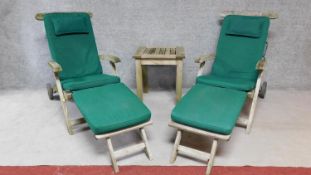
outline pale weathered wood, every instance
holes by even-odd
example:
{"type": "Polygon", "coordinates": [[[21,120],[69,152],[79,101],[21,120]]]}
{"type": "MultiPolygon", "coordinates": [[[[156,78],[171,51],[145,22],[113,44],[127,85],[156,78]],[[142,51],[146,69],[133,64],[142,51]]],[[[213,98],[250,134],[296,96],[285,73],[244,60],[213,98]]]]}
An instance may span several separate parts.
{"type": "Polygon", "coordinates": [[[145,151],[147,155],[147,156],[149,159],[150,160],[154,159],[153,158],[149,145],[146,133],[144,128],[141,128],[140,130],[142,139],[144,143],[145,147],[145,151]]]}
{"type": "Polygon", "coordinates": [[[215,54],[211,54],[207,55],[202,55],[196,58],[195,59],[195,63],[202,63],[208,61],[214,60],[215,58],[215,54]]]}
{"type": "Polygon", "coordinates": [[[109,152],[113,168],[116,173],[120,171],[119,170],[117,163],[117,158],[119,158],[127,156],[137,152],[145,150],[146,153],[148,158],[151,160],[152,158],[152,154],[151,154],[147,138],[144,128],[146,126],[152,124],[152,122],[150,121],[145,123],[128,128],[121,130],[105,134],[99,135],[95,135],[96,139],[106,139],[107,141],[109,152]],[[117,135],[125,133],[137,129],[139,129],[142,139],[142,142],[137,144],[133,145],[114,151],[111,139],[111,137],[117,135]]]}
{"type": "Polygon", "coordinates": [[[277,19],[279,17],[277,13],[275,12],[270,11],[266,12],[250,11],[225,11],[219,15],[224,18],[225,17],[229,15],[233,15],[250,16],[265,16],[270,18],[271,19],[277,19]]]}
{"type": "Polygon", "coordinates": [[[142,73],[143,87],[143,92],[146,93],[147,93],[149,89],[148,82],[148,67],[146,66],[142,66],[142,73]]]}
{"type": "Polygon", "coordinates": [[[176,47],[176,58],[179,59],[184,59],[185,57],[185,52],[183,47],[176,47]]]}
{"type": "Polygon", "coordinates": [[[97,139],[101,139],[110,137],[121,134],[134,130],[142,128],[152,124],[152,123],[151,119],[150,121],[144,123],[131,127],[120,130],[113,132],[108,133],[99,135],[95,135],[96,140],[97,139]]]}
{"type": "Polygon", "coordinates": [[[163,59],[161,60],[171,59],[175,60],[176,59],[176,55],[161,55],[149,54],[145,54],[141,56],[141,59],[163,59]]]}
{"type": "Polygon", "coordinates": [[[262,71],[264,70],[266,64],[266,60],[267,59],[263,58],[257,62],[256,67],[257,70],[262,71]]]}
{"type": "Polygon", "coordinates": [[[110,156],[113,167],[115,173],[118,173],[119,171],[118,164],[117,166],[116,158],[114,154],[114,150],[112,145],[111,138],[107,138],[106,141],[107,139],[107,143],[110,156]]]}
{"type": "Polygon", "coordinates": [[[175,65],[177,64],[177,60],[141,60],[141,64],[144,65],[175,65]]]}
{"type": "Polygon", "coordinates": [[[247,127],[246,128],[246,132],[249,134],[251,130],[253,123],[255,111],[257,103],[258,96],[261,84],[263,73],[264,72],[261,72],[258,77],[256,84],[255,92],[254,93],[254,97],[252,99],[248,121],[247,127]]]}
{"type": "Polygon", "coordinates": [[[219,134],[206,131],[194,128],[187,126],[171,121],[170,121],[168,125],[170,126],[178,129],[181,130],[193,133],[200,135],[207,136],[213,138],[215,138],[223,140],[229,140],[231,136],[232,135],[223,135],[219,134]]]}
{"type": "Polygon", "coordinates": [[[122,158],[120,157],[125,157],[137,152],[143,151],[145,148],[145,144],[143,143],[137,143],[139,144],[132,145],[125,148],[120,149],[116,151],[114,151],[114,153],[115,159],[122,158]]]}
{"type": "Polygon", "coordinates": [[[213,141],[211,150],[209,159],[206,172],[206,175],[210,175],[213,165],[215,156],[217,149],[218,142],[215,138],[213,141]]]}
{"type": "Polygon", "coordinates": [[[170,163],[174,163],[176,160],[177,155],[178,147],[180,143],[182,134],[180,130],[177,130],[177,133],[173,149],[171,153],[170,162],[170,163]]]}
{"type": "Polygon", "coordinates": [[[212,54],[208,55],[202,55],[196,58],[195,59],[195,63],[199,63],[199,69],[197,73],[197,76],[199,76],[203,75],[204,69],[204,67],[206,63],[206,61],[210,61],[215,59],[215,54],[212,54]]]}
{"type": "MultiPolygon", "coordinates": [[[[199,159],[204,160],[208,160],[207,166],[206,175],[209,175],[211,171],[213,165],[216,152],[218,143],[218,138],[215,137],[209,133],[207,134],[201,130],[189,127],[180,127],[176,122],[174,126],[173,127],[177,128],[177,133],[173,149],[171,153],[170,162],[171,163],[175,162],[176,160],[177,154],[181,154],[199,159]],[[205,152],[191,148],[186,146],[180,145],[180,143],[182,136],[182,131],[192,132],[193,133],[206,136],[213,138],[213,141],[210,153],[205,152]]],[[[175,122],[170,122],[169,126],[173,126],[171,124],[175,122]]],[[[229,139],[225,139],[223,140],[227,140],[229,139]]]]}
{"type": "Polygon", "coordinates": [[[71,120],[71,125],[74,126],[86,123],[85,119],[84,118],[81,118],[77,119],[71,120]]]}
{"type": "Polygon", "coordinates": [[[181,99],[182,95],[182,88],[183,72],[183,61],[181,60],[177,60],[176,71],[176,101],[179,101],[181,99]]]}
{"type": "Polygon", "coordinates": [[[49,61],[48,64],[52,69],[52,70],[54,73],[58,73],[62,71],[62,68],[57,62],[53,61],[49,61]]]}
{"type": "Polygon", "coordinates": [[[133,57],[136,61],[136,76],[137,92],[137,96],[143,99],[143,92],[148,92],[147,73],[147,68],[143,66],[152,65],[176,65],[176,71],[177,69],[176,78],[176,99],[177,101],[181,98],[182,94],[182,73],[183,63],[182,61],[185,56],[184,50],[185,49],[181,47],[173,48],[157,48],[155,47],[151,48],[143,47],[139,47],[133,57]]]}
{"type": "Polygon", "coordinates": [[[137,60],[135,61],[136,65],[136,87],[137,95],[142,101],[143,99],[143,88],[142,69],[141,60],[137,60]]]}
{"type": "MultiPolygon", "coordinates": [[[[35,19],[39,21],[43,21],[44,20],[44,16],[47,14],[52,13],[74,13],[72,12],[51,12],[47,13],[38,13],[35,15],[35,19]]],[[[83,12],[81,13],[86,13],[91,17],[94,15],[90,12],[83,12]]]]}
{"type": "Polygon", "coordinates": [[[139,47],[135,53],[133,57],[135,59],[140,59],[142,54],[143,54],[144,50],[145,52],[146,47],[139,47]]]}
{"type": "Polygon", "coordinates": [[[117,63],[121,62],[121,59],[118,57],[114,55],[99,55],[99,57],[101,60],[105,60],[110,62],[117,63]]]}
{"type": "Polygon", "coordinates": [[[193,157],[197,159],[207,161],[209,159],[210,155],[209,153],[194,149],[186,146],[180,145],[178,147],[178,154],[187,155],[185,156],[193,157]]]}
{"type": "Polygon", "coordinates": [[[240,117],[239,117],[236,123],[236,126],[241,127],[245,127],[246,128],[248,123],[248,119],[240,117]]]}
{"type": "Polygon", "coordinates": [[[116,75],[117,77],[118,73],[117,75],[116,63],[122,62],[120,61],[122,60],[118,57],[113,55],[99,55],[99,58],[102,60],[110,61],[109,62],[113,70],[115,76],[116,75]]]}

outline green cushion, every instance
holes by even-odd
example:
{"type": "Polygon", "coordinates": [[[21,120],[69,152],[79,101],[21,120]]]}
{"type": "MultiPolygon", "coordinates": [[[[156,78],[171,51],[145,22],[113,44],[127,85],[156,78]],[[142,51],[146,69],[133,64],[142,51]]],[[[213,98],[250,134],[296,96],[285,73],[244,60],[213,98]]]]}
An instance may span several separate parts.
{"type": "Polygon", "coordinates": [[[176,106],[173,110],[171,116],[173,121],[182,124],[207,131],[225,135],[229,135],[234,127],[239,116],[242,108],[244,104],[246,97],[246,92],[223,88],[210,86],[201,84],[195,84],[189,91],[181,100],[176,106]]]}
{"type": "Polygon", "coordinates": [[[108,84],[118,83],[120,82],[120,78],[119,77],[105,74],[99,74],[95,75],[92,75],[83,77],[68,79],[61,81],[63,89],[66,91],[72,91],[90,88],[107,85],[108,84]]]}
{"type": "Polygon", "coordinates": [[[221,87],[226,88],[237,89],[235,90],[249,91],[255,88],[255,82],[250,80],[245,79],[229,78],[222,77],[211,75],[205,75],[197,77],[196,82],[197,83],[204,84],[208,85],[221,87]]]}
{"type": "Polygon", "coordinates": [[[230,78],[245,79],[249,80],[256,81],[258,76],[258,72],[256,69],[256,64],[263,56],[265,48],[265,44],[268,36],[269,22],[269,17],[260,17],[238,16],[228,16],[224,19],[217,47],[215,61],[212,68],[211,75],[222,77],[230,78]],[[241,23],[241,27],[242,26],[246,27],[243,23],[248,24],[251,19],[252,26],[247,26],[247,30],[250,30],[253,26],[256,28],[261,25],[260,37],[256,38],[247,37],[235,35],[227,35],[226,33],[230,23],[241,23]]]}
{"type": "Polygon", "coordinates": [[[55,33],[58,37],[59,35],[72,34],[85,34],[89,33],[86,23],[87,18],[84,17],[86,16],[77,16],[73,17],[69,16],[63,16],[65,17],[61,18],[52,19],[55,32],[55,33]]]}
{"type": "Polygon", "coordinates": [[[226,34],[233,35],[243,36],[248,37],[259,38],[261,35],[262,27],[262,23],[264,22],[258,22],[258,19],[256,18],[250,17],[247,17],[243,18],[236,18],[235,20],[231,20],[228,25],[228,27],[226,33],[226,34]]]}
{"type": "MultiPolygon", "coordinates": [[[[92,27],[89,15],[86,13],[50,13],[45,15],[44,20],[45,28],[51,54],[53,60],[54,60],[61,65],[63,70],[60,74],[60,79],[62,80],[72,78],[80,77],[89,75],[100,74],[102,73],[102,69],[99,58],[92,27]],[[89,33],[85,34],[77,34],[63,35],[57,36],[54,27],[53,21],[62,21],[65,19],[68,23],[71,19],[73,24],[78,18],[83,18],[85,22],[87,29],[89,33]]],[[[64,25],[62,23],[57,25],[64,25]]]]}
{"type": "Polygon", "coordinates": [[[79,91],[74,91],[72,96],[78,107],[94,134],[102,134],[126,128],[140,124],[149,121],[151,116],[151,112],[149,110],[134,93],[123,84],[121,83],[117,83],[99,87],[87,89],[79,91]]]}

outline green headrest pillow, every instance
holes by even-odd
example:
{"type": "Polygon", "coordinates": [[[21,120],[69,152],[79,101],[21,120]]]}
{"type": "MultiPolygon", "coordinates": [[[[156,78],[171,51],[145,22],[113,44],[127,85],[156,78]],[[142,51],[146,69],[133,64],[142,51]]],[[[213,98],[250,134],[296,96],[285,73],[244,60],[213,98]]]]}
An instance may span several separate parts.
{"type": "Polygon", "coordinates": [[[52,19],[56,37],[57,36],[71,34],[85,34],[89,33],[86,20],[84,16],[63,16],[65,17],[52,19]]]}
{"type": "Polygon", "coordinates": [[[240,16],[240,18],[234,18],[229,21],[229,24],[226,33],[228,35],[244,36],[246,37],[257,38],[261,37],[262,29],[262,27],[263,21],[259,19],[261,18],[256,17],[244,16],[240,16]]]}

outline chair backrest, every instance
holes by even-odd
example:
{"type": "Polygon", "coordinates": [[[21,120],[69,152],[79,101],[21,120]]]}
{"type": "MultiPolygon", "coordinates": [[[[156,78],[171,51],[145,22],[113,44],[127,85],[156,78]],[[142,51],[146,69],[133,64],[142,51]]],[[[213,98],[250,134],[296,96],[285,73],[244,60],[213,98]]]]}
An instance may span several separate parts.
{"type": "Polygon", "coordinates": [[[220,35],[218,42],[215,61],[212,70],[212,74],[224,77],[233,78],[237,78],[255,81],[258,76],[258,72],[256,69],[256,65],[258,61],[262,58],[265,51],[266,43],[268,35],[270,20],[268,17],[230,15],[225,17],[223,23],[220,35]]]}
{"type": "Polygon", "coordinates": [[[75,13],[49,13],[44,15],[44,21],[46,32],[47,37],[52,58],[54,60],[61,65],[63,70],[60,74],[60,80],[71,78],[79,77],[89,75],[102,73],[102,69],[99,58],[89,14],[87,13],[75,13]]]}

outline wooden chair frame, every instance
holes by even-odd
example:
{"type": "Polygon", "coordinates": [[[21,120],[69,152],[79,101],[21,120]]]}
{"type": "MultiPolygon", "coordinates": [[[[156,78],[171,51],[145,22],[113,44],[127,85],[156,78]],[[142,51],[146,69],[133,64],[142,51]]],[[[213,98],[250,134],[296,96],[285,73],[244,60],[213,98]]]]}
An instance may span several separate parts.
{"type": "MultiPolygon", "coordinates": [[[[252,126],[254,118],[255,111],[258,98],[259,92],[261,86],[264,69],[266,62],[266,60],[264,56],[260,61],[258,61],[256,68],[259,72],[258,79],[257,77],[256,85],[254,89],[248,92],[248,96],[247,97],[251,100],[251,104],[249,107],[249,111],[248,118],[239,117],[238,121],[237,121],[236,125],[240,127],[246,128],[246,132],[249,133],[250,133],[252,126]]],[[[194,61],[197,63],[199,63],[199,69],[197,75],[197,76],[201,76],[203,74],[204,68],[206,61],[209,61],[214,60],[215,56],[214,54],[209,54],[211,55],[203,55],[199,57],[194,61]]]]}
{"type": "MultiPolygon", "coordinates": [[[[249,134],[251,130],[253,123],[256,106],[263,78],[264,71],[266,64],[265,54],[268,47],[268,40],[266,43],[266,48],[263,54],[263,55],[262,59],[257,62],[256,68],[259,72],[258,79],[257,77],[256,85],[254,89],[248,92],[248,98],[251,102],[251,104],[248,109],[249,113],[248,114],[248,118],[246,118],[240,117],[237,122],[235,126],[246,128],[246,132],[249,134]]],[[[278,18],[278,14],[274,12],[267,12],[247,11],[226,11],[220,14],[220,16],[224,18],[225,16],[230,15],[254,16],[266,16],[270,18],[271,19],[276,19],[278,18]]],[[[195,63],[199,63],[199,69],[197,75],[197,76],[201,76],[203,74],[206,61],[210,61],[214,60],[215,56],[215,54],[212,54],[208,55],[204,55],[200,56],[195,59],[195,63]]]]}
{"type": "MultiPolygon", "coordinates": [[[[175,162],[178,153],[204,160],[208,158],[206,173],[206,175],[210,174],[213,166],[214,160],[216,153],[219,139],[220,140],[228,141],[232,135],[223,135],[202,130],[191,127],[184,125],[172,121],[169,122],[169,126],[176,128],[177,132],[175,141],[173,149],[171,154],[170,161],[171,163],[175,162]],[[182,137],[182,132],[188,132],[196,134],[205,136],[213,139],[211,148],[210,153],[208,153],[191,148],[181,145],[180,146],[180,142],[182,137]]],[[[246,128],[246,132],[250,133],[254,118],[254,115],[258,97],[262,81],[263,74],[266,63],[265,55],[266,49],[262,58],[262,59],[257,62],[256,68],[259,72],[259,74],[256,83],[256,87],[248,93],[248,97],[251,101],[248,117],[247,119],[240,117],[235,125],[246,128]]],[[[227,11],[223,13],[222,12],[221,17],[224,17],[228,15],[234,15],[257,16],[267,16],[271,19],[277,19],[278,15],[273,12],[255,12],[251,11],[243,12],[227,11]]],[[[199,68],[197,76],[201,76],[204,71],[204,67],[207,61],[214,60],[215,56],[213,53],[209,55],[204,55],[200,56],[195,59],[195,63],[199,63],[199,68]]],[[[266,43],[266,48],[267,50],[268,43],[266,43]]]]}
{"type": "MultiPolygon", "coordinates": [[[[139,125],[109,133],[99,135],[95,135],[95,139],[105,139],[107,142],[109,152],[114,172],[120,172],[117,164],[117,158],[129,155],[135,152],[145,150],[147,156],[151,161],[152,157],[146,134],[145,127],[153,123],[149,121],[139,125]],[[123,134],[135,130],[139,130],[143,142],[115,151],[114,151],[111,138],[116,135],[123,134]]],[[[69,134],[72,135],[74,134],[74,127],[86,123],[85,118],[81,117],[77,119],[71,119],[67,106],[67,101],[73,101],[72,97],[72,93],[69,91],[65,91],[63,90],[59,76],[59,74],[62,70],[62,67],[56,62],[51,60],[48,64],[51,68],[54,74],[55,81],[55,85],[53,87],[53,93],[58,93],[60,100],[61,105],[64,113],[67,129],[69,134]]],[[[110,55],[99,55],[99,59],[104,61],[105,60],[109,62],[113,69],[114,75],[119,75],[117,74],[116,63],[121,62],[120,58],[116,56],[110,55]]],[[[37,20],[42,21],[45,13],[38,13],[35,17],[37,20]]],[[[89,14],[91,17],[92,15],[90,12],[89,14]]]]}
{"type": "MultiPolygon", "coordinates": [[[[48,65],[50,66],[54,74],[55,81],[55,85],[53,88],[53,93],[57,93],[59,96],[62,108],[64,113],[67,129],[69,134],[72,135],[74,134],[74,127],[85,123],[85,121],[83,117],[76,119],[71,119],[67,106],[67,102],[69,101],[73,101],[72,97],[72,93],[69,91],[64,91],[61,85],[59,74],[62,70],[61,66],[56,62],[54,61],[49,61],[48,65]]],[[[110,55],[99,55],[100,60],[105,60],[109,61],[113,69],[114,73],[114,75],[117,75],[116,67],[116,63],[120,62],[120,60],[118,57],[110,55]]]]}
{"type": "Polygon", "coordinates": [[[207,164],[206,175],[210,174],[212,169],[218,145],[218,140],[223,140],[227,141],[230,139],[231,135],[223,135],[206,131],[198,129],[170,121],[168,125],[177,129],[177,133],[173,149],[171,153],[170,162],[170,163],[174,163],[176,161],[177,155],[177,154],[181,154],[192,157],[202,160],[206,160],[207,164]],[[199,135],[205,136],[213,139],[211,149],[209,153],[194,149],[180,144],[183,132],[188,132],[199,135]]]}

